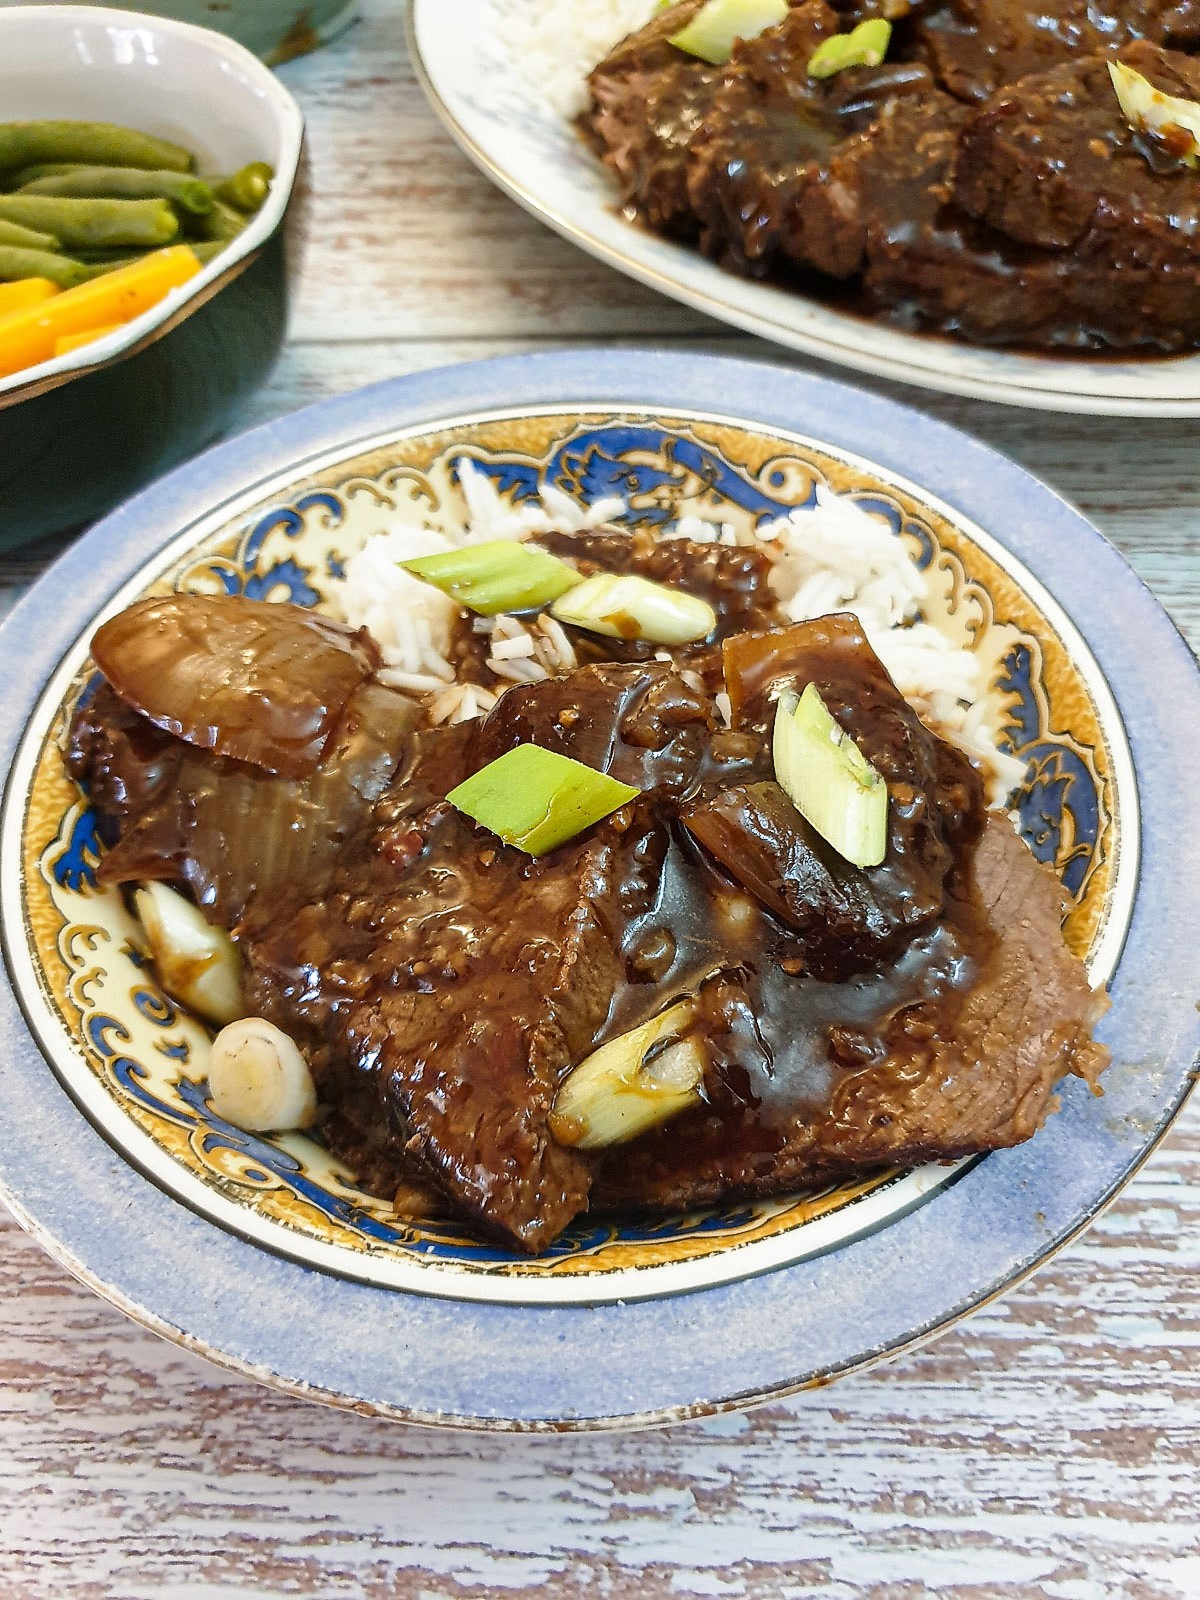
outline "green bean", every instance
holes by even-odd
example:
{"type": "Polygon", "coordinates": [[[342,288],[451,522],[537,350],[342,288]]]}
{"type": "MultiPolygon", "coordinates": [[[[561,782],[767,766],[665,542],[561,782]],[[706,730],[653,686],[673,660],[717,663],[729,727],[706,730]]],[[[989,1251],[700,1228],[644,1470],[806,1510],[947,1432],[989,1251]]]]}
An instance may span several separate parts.
{"type": "Polygon", "coordinates": [[[274,177],[274,169],[264,162],[251,162],[214,186],[214,192],[219,199],[245,213],[255,213],[266,198],[274,177]]]}
{"type": "Polygon", "coordinates": [[[59,239],[51,234],[24,227],[10,221],[0,220],[0,245],[50,252],[56,251],[60,245],[59,239]]]}
{"type": "Polygon", "coordinates": [[[17,281],[30,278],[45,278],[64,288],[70,288],[84,281],[91,270],[82,264],[61,255],[0,244],[0,281],[17,281]]]}
{"type": "Polygon", "coordinates": [[[81,269],[84,275],[83,281],[88,281],[139,261],[145,252],[115,256],[81,264],[81,269]]]}
{"type": "MultiPolygon", "coordinates": [[[[202,216],[188,218],[188,231],[200,240],[229,242],[238,236],[246,225],[247,217],[218,199],[210,212],[202,216]]],[[[0,197],[0,206],[4,198],[0,197]]]]}
{"type": "Polygon", "coordinates": [[[132,129],[101,122],[71,121],[0,122],[0,169],[23,167],[46,162],[84,162],[186,172],[194,169],[194,155],[181,147],[132,129]]]}
{"type": "Polygon", "coordinates": [[[4,186],[15,191],[43,177],[74,172],[80,169],[82,163],[67,163],[41,163],[32,165],[2,174],[4,186]]]}
{"type": "Polygon", "coordinates": [[[0,196],[0,218],[53,233],[68,248],[100,248],[120,245],[159,246],[171,242],[179,234],[179,222],[170,204],[164,200],[117,200],[67,198],[23,194],[0,196]]]}
{"type": "Polygon", "coordinates": [[[198,178],[169,171],[101,166],[81,167],[69,172],[45,176],[21,187],[20,193],[81,198],[165,199],[197,215],[211,211],[214,203],[213,191],[206,182],[198,178]]]}
{"type": "Polygon", "coordinates": [[[202,263],[206,264],[228,248],[230,241],[225,239],[216,240],[188,240],[189,247],[202,263]]]}
{"type": "Polygon", "coordinates": [[[84,264],[96,264],[118,262],[122,263],[132,258],[139,257],[145,251],[132,251],[127,245],[104,249],[75,248],[72,256],[84,264]]]}
{"type": "MultiPolygon", "coordinates": [[[[101,276],[108,272],[140,260],[146,252],[130,253],[126,250],[82,250],[77,252],[75,258],[85,267],[88,279],[101,276]]],[[[223,239],[210,241],[188,240],[188,246],[202,263],[206,264],[216,256],[228,248],[229,241],[223,239]]]]}

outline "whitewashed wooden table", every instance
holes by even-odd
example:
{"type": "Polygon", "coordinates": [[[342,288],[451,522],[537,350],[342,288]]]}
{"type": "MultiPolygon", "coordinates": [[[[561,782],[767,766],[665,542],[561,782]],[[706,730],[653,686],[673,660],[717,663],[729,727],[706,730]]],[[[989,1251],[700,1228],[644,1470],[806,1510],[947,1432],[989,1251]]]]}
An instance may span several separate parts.
{"type": "MultiPolygon", "coordinates": [[[[303,1404],[220,1372],[136,1327],[76,1284],[6,1218],[0,1224],[0,1600],[262,1596],[416,1600],[428,1596],[704,1596],[980,1600],[1196,1600],[1200,1595],[1200,1105],[1195,1105],[1107,1215],[1033,1279],[917,1355],[758,1412],[642,1434],[542,1439],[435,1434],[303,1404]]],[[[424,104],[406,58],[399,7],[368,0],[365,18],[336,44],[282,71],[308,117],[311,202],[291,343],[270,384],[240,419],[247,425],[376,379],[443,363],[571,342],[665,342],[786,360],[624,280],[540,228],[473,171],[424,104]]],[[[1019,459],[1087,512],[1127,555],[1195,646],[1200,640],[1200,462],[1196,424],[1057,417],[892,389],[1019,459]]]]}

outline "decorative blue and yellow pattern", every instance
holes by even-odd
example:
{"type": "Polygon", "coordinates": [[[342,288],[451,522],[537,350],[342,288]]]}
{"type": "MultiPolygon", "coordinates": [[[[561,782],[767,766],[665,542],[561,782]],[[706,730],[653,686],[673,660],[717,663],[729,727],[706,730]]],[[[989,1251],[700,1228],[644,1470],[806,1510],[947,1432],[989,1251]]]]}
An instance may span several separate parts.
{"type": "MultiPolygon", "coordinates": [[[[965,530],[903,486],[829,452],[719,421],[549,417],[472,423],[397,441],[298,482],[290,493],[205,536],[148,589],[177,588],[321,605],[354,548],[400,517],[446,528],[465,518],[456,465],[465,454],[514,503],[550,484],[584,504],[619,495],[628,521],[660,527],[687,513],[746,529],[812,502],[824,484],[883,518],[930,577],[928,619],[952,642],[977,651],[986,675],[988,726],[1028,767],[1014,803],[1021,830],[1038,858],[1053,864],[1073,900],[1068,936],[1085,955],[1104,929],[1116,817],[1110,759],[1086,682],[1049,619],[1007,569],[965,530]]],[[[205,1075],[207,1034],[155,988],[138,955],[133,924],[118,894],[97,890],[94,873],[102,848],[92,812],[62,772],[60,746],[71,704],[91,686],[86,666],[45,734],[26,824],[26,910],[43,984],[94,1090],[101,1088],[133,1143],[149,1141],[170,1171],[221,1202],[221,1218],[254,1233],[259,1222],[285,1251],[385,1282],[390,1261],[436,1265],[439,1293],[455,1275],[484,1273],[514,1287],[520,1282],[714,1261],[729,1251],[794,1234],[798,1254],[812,1224],[855,1230],[855,1206],[869,1202],[873,1216],[914,1202],[907,1178],[890,1175],[795,1198],[622,1226],[583,1220],[535,1262],[515,1258],[451,1223],[408,1219],[359,1189],[322,1149],[299,1135],[263,1140],[224,1123],[208,1103],[205,1075]]]]}

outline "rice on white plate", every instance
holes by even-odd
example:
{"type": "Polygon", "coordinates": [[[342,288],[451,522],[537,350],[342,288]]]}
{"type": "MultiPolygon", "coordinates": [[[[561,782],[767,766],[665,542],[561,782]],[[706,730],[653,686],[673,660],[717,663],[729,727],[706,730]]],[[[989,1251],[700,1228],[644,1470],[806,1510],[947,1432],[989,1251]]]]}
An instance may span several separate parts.
{"type": "MultiPolygon", "coordinates": [[[[682,516],[659,537],[763,546],[773,559],[771,586],[787,619],[796,623],[834,612],[852,612],[903,695],[935,729],[979,764],[987,780],[989,803],[1000,807],[1024,774],[1024,763],[998,749],[989,732],[982,664],[973,651],[957,646],[919,614],[929,598],[928,579],[884,520],[819,484],[814,505],[763,523],[750,535],[691,515],[682,516]]],[[[381,681],[410,692],[427,694],[433,723],[466,721],[490,711],[506,684],[537,682],[578,665],[569,637],[548,613],[531,620],[509,615],[473,619],[474,629],[489,640],[487,666],[500,682],[493,688],[458,683],[449,653],[460,607],[434,587],[402,570],[398,562],[485,540],[527,540],[546,532],[630,531],[616,520],[629,510],[621,499],[605,498],[585,508],[551,485],[543,485],[536,500],[511,505],[466,455],[455,462],[467,510],[466,528],[453,537],[414,523],[397,524],[370,538],[348,560],[331,598],[344,621],[370,631],[384,658],[381,681]]],[[[716,696],[718,711],[728,717],[726,696],[716,696]]]]}
{"type": "Polygon", "coordinates": [[[498,33],[512,62],[526,81],[536,86],[543,102],[563,119],[572,120],[586,110],[591,100],[585,81],[589,72],[619,41],[648,22],[658,6],[657,0],[526,0],[495,0],[495,12],[504,22],[498,33]]]}

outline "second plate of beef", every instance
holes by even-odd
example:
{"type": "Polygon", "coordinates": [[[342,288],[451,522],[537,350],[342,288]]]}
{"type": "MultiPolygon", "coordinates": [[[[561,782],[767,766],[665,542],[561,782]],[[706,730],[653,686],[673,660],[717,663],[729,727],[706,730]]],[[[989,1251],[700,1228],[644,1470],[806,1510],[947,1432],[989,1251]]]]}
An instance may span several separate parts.
{"type": "Polygon", "coordinates": [[[885,62],[813,80],[806,69],[815,48],[874,9],[797,0],[779,25],[737,44],[724,67],[685,54],[669,40],[699,9],[700,0],[680,0],[595,62],[578,123],[549,109],[533,81],[549,67],[499,0],[472,0],[472,41],[460,62],[432,7],[416,1],[410,26],[428,92],[453,133],[494,179],[566,236],[646,282],[720,318],[817,355],[890,377],[1013,403],[1124,414],[1192,414],[1200,401],[1200,192],[1194,171],[1157,139],[1132,130],[1109,80],[1108,61],[1117,58],[1168,95],[1200,97],[1200,12],[1193,3],[1083,6],[1074,1],[892,5],[893,37],[885,62]]]}

